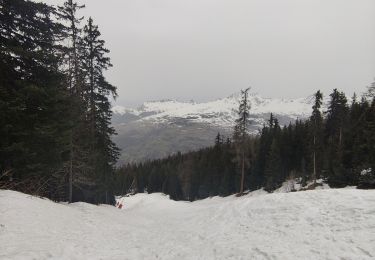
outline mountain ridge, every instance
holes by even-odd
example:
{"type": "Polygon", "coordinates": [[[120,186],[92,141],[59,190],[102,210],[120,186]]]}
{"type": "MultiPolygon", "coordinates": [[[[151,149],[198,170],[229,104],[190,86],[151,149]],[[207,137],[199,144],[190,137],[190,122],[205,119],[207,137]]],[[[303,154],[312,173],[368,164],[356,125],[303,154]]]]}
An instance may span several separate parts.
{"type": "MultiPolygon", "coordinates": [[[[170,99],[166,100],[145,102],[137,108],[128,108],[120,106],[114,106],[112,123],[119,134],[113,139],[122,150],[120,163],[139,161],[162,158],[178,151],[187,152],[211,145],[217,132],[230,137],[237,116],[240,94],[236,93],[227,97],[205,102],[181,101],[170,99]]],[[[303,98],[265,98],[255,93],[250,93],[249,100],[251,104],[249,134],[257,134],[272,113],[279,119],[280,126],[286,125],[298,119],[306,119],[311,115],[313,100],[313,95],[303,98]]]]}
{"type": "MultiPolygon", "coordinates": [[[[195,121],[199,123],[204,123],[215,124],[219,126],[223,126],[223,124],[230,123],[227,126],[231,127],[236,117],[236,110],[238,107],[238,101],[240,97],[238,92],[227,97],[205,102],[184,101],[180,101],[173,99],[169,99],[157,101],[151,101],[145,102],[137,108],[128,108],[121,106],[114,106],[112,110],[116,116],[123,116],[127,114],[137,117],[137,120],[145,121],[150,120],[157,123],[159,119],[164,121],[167,117],[172,118],[183,118],[195,121]],[[223,116],[227,120],[212,120],[215,119],[223,119],[223,116]]],[[[305,98],[297,98],[293,99],[281,98],[264,98],[254,92],[249,95],[249,100],[251,104],[250,114],[254,115],[274,113],[280,115],[286,115],[294,119],[301,118],[305,118],[311,113],[312,101],[312,96],[305,98]]]]}

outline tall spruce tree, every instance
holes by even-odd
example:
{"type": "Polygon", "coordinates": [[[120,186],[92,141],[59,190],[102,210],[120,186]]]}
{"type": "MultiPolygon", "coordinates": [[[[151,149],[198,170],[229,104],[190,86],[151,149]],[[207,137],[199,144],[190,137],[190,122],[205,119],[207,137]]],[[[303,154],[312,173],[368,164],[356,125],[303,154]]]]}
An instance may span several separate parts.
{"type": "MultiPolygon", "coordinates": [[[[57,9],[46,4],[22,0],[0,0],[0,57],[0,122],[4,127],[0,128],[0,176],[5,172],[10,179],[18,179],[23,186],[5,186],[16,188],[25,192],[33,192],[60,200],[83,200],[89,202],[110,202],[109,190],[111,185],[114,164],[118,156],[118,149],[111,140],[114,130],[110,125],[111,114],[109,96],[116,97],[116,88],[106,81],[103,72],[111,66],[109,59],[105,55],[109,52],[104,47],[104,41],[100,40],[98,28],[94,26],[91,18],[85,29],[85,36],[83,40],[79,24],[82,18],[77,18],[77,11],[84,7],[71,0],[67,0],[62,7],[57,9]],[[90,186],[91,190],[85,190],[84,186],[90,186]],[[90,193],[102,193],[93,197],[90,193]]],[[[4,181],[0,178],[0,187],[4,181]]]]}
{"type": "Polygon", "coordinates": [[[112,66],[110,59],[107,55],[110,51],[104,47],[105,43],[104,40],[100,39],[101,34],[97,26],[93,24],[93,19],[90,17],[83,30],[84,34],[82,41],[83,57],[83,63],[82,68],[86,77],[85,90],[83,94],[87,109],[86,114],[86,120],[88,121],[90,141],[90,163],[93,168],[93,174],[102,181],[98,183],[105,184],[102,189],[109,190],[111,177],[113,173],[113,168],[118,157],[119,151],[116,145],[112,142],[111,138],[115,131],[110,122],[112,114],[109,97],[115,98],[117,96],[116,87],[107,82],[103,74],[103,72],[112,66]]]}
{"type": "Polygon", "coordinates": [[[67,127],[64,121],[64,112],[67,108],[67,97],[62,82],[63,76],[58,70],[60,60],[57,54],[59,50],[57,42],[62,33],[63,26],[54,20],[55,9],[45,4],[21,0],[0,0],[0,8],[0,103],[0,137],[0,171],[13,171],[13,180],[23,180],[19,186],[8,186],[25,191],[60,199],[62,195],[60,194],[61,176],[59,170],[64,159],[67,127]]]}
{"type": "Polygon", "coordinates": [[[311,144],[313,156],[313,173],[312,177],[315,183],[317,178],[318,172],[320,173],[320,168],[322,163],[321,161],[322,155],[321,153],[322,149],[323,127],[323,119],[322,114],[320,110],[322,103],[323,96],[321,92],[317,91],[314,96],[315,100],[314,99],[314,104],[312,108],[313,110],[312,114],[310,118],[311,128],[310,126],[311,131],[310,132],[312,136],[312,144],[311,144]]]}
{"type": "Polygon", "coordinates": [[[274,117],[272,113],[271,113],[269,121],[269,135],[265,138],[267,138],[267,145],[265,157],[264,176],[265,181],[264,186],[267,191],[273,191],[280,184],[283,177],[283,169],[281,159],[281,151],[280,146],[281,130],[277,118],[274,117]]]}
{"type": "Polygon", "coordinates": [[[277,138],[273,138],[269,153],[268,154],[266,159],[265,176],[265,185],[264,183],[265,190],[270,192],[276,189],[279,185],[282,173],[281,159],[280,154],[280,148],[279,141],[277,138]]]}
{"type": "Polygon", "coordinates": [[[221,133],[219,131],[215,138],[215,145],[217,148],[221,146],[224,142],[223,140],[223,136],[219,134],[221,133]]]}
{"type": "Polygon", "coordinates": [[[74,197],[73,191],[74,187],[82,187],[82,183],[88,182],[88,173],[92,171],[89,161],[89,139],[86,132],[87,127],[85,115],[86,109],[86,105],[84,99],[84,80],[85,76],[82,69],[81,43],[81,31],[80,24],[84,17],[77,18],[77,12],[86,6],[79,4],[72,0],[67,0],[62,6],[58,7],[59,13],[59,18],[64,21],[67,25],[65,29],[66,38],[64,40],[66,44],[64,50],[64,54],[66,61],[61,68],[65,74],[66,84],[70,94],[69,99],[71,103],[67,120],[71,123],[70,132],[70,150],[69,154],[70,158],[69,162],[65,165],[65,170],[68,174],[68,201],[73,203],[74,197]]]}
{"type": "Polygon", "coordinates": [[[368,88],[367,92],[366,94],[369,98],[374,100],[375,98],[375,80],[368,88]]]}
{"type": "Polygon", "coordinates": [[[58,7],[59,13],[57,17],[67,23],[66,30],[66,39],[68,42],[65,49],[65,53],[67,57],[66,71],[67,75],[68,86],[72,94],[77,94],[78,96],[82,94],[82,82],[79,80],[82,80],[79,52],[79,48],[80,36],[81,31],[80,24],[84,17],[77,18],[77,13],[80,9],[85,8],[85,5],[80,5],[76,2],[72,0],[66,0],[63,5],[58,7]]]}
{"type": "Polygon", "coordinates": [[[326,134],[326,140],[328,155],[328,167],[329,179],[331,184],[337,186],[343,186],[345,183],[345,170],[343,166],[343,140],[344,132],[347,121],[348,111],[347,100],[344,93],[334,89],[330,95],[331,99],[329,103],[327,114],[325,130],[326,134]]]}
{"type": "Polygon", "coordinates": [[[238,111],[238,119],[236,119],[236,123],[234,129],[233,138],[234,144],[236,148],[236,155],[237,161],[241,166],[241,175],[240,188],[239,195],[241,196],[244,190],[245,174],[245,167],[247,162],[246,157],[247,156],[246,151],[246,143],[248,136],[249,119],[250,113],[250,109],[251,105],[248,96],[249,88],[241,91],[241,98],[238,111]]]}

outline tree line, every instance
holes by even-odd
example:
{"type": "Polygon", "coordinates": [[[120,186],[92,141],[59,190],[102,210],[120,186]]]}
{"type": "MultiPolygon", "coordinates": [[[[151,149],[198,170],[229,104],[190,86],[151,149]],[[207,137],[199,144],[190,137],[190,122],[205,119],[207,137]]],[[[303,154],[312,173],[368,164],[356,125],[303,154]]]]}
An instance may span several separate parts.
{"type": "Polygon", "coordinates": [[[95,203],[113,203],[112,184],[115,164],[119,151],[115,144],[111,141],[111,136],[116,133],[110,124],[112,113],[109,99],[117,96],[115,87],[106,80],[103,72],[112,67],[105,44],[98,28],[91,17],[86,20],[77,13],[84,7],[71,0],[57,7],[42,3],[25,0],[0,0],[0,133],[0,188],[7,188],[47,197],[55,200],[70,201],[85,201],[95,203]]]}
{"type": "Polygon", "coordinates": [[[285,126],[280,126],[277,118],[271,113],[268,121],[256,136],[249,135],[246,130],[251,109],[247,99],[247,90],[243,91],[233,135],[225,138],[218,133],[216,137],[214,146],[184,154],[178,153],[167,158],[135,164],[127,164],[118,169],[116,174],[115,189],[116,193],[123,194],[130,192],[163,192],[170,195],[171,199],[191,201],[217,195],[224,196],[235,194],[242,195],[245,190],[252,190],[263,188],[270,193],[279,187],[286,179],[299,179],[301,183],[306,189],[317,187],[316,179],[323,179],[332,187],[343,187],[349,185],[354,185],[365,188],[375,188],[375,175],[373,170],[375,166],[375,83],[369,87],[367,94],[359,100],[355,94],[350,102],[342,91],[335,89],[329,96],[329,101],[326,110],[322,111],[323,95],[319,90],[315,93],[310,118],[303,120],[298,120],[285,126]]]}

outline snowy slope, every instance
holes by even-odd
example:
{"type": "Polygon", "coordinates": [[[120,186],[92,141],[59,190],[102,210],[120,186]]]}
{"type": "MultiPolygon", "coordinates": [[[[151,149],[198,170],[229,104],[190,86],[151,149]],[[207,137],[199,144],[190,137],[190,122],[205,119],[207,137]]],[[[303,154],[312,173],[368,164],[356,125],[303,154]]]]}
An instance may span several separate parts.
{"type": "MultiPolygon", "coordinates": [[[[181,102],[174,100],[166,100],[162,101],[146,102],[137,109],[131,109],[120,106],[113,107],[114,114],[121,115],[132,115],[143,122],[148,121],[156,123],[164,123],[176,119],[185,119],[193,122],[210,124],[228,128],[232,127],[235,119],[237,117],[236,112],[240,97],[239,93],[228,97],[208,102],[201,103],[189,102],[181,102]]],[[[293,120],[300,118],[305,118],[311,114],[312,101],[312,97],[293,99],[264,98],[256,94],[250,94],[249,98],[251,105],[251,116],[255,123],[262,125],[264,121],[262,115],[271,113],[271,112],[281,116],[285,116],[293,120]]]]}
{"type": "Polygon", "coordinates": [[[121,210],[110,206],[95,206],[83,203],[77,203],[69,205],[55,203],[16,192],[0,190],[0,259],[234,259],[373,259],[375,255],[375,191],[349,189],[334,189],[289,193],[265,194],[261,191],[254,192],[244,197],[213,198],[195,202],[176,202],[161,194],[140,194],[122,199],[125,207],[121,210]]]}

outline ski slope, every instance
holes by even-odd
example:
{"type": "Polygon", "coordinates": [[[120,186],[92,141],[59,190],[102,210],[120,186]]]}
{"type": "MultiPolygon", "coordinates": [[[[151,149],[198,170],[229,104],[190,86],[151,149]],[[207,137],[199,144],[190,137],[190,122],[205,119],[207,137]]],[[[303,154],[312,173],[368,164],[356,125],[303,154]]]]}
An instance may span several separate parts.
{"type": "Polygon", "coordinates": [[[12,191],[0,190],[0,259],[206,259],[375,259],[375,190],[337,189],[328,189],[302,192],[266,194],[262,191],[257,191],[243,197],[212,198],[194,202],[176,202],[161,194],[140,194],[120,199],[124,206],[121,210],[111,206],[96,206],[84,203],[62,204],[12,191]]]}

